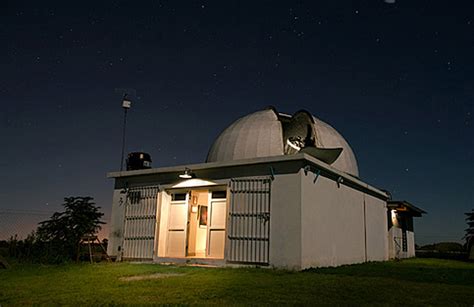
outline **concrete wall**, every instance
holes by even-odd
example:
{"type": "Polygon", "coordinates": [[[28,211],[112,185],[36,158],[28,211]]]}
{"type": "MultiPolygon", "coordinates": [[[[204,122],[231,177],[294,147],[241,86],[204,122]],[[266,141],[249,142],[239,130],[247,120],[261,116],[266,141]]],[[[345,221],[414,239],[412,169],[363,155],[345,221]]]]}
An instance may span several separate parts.
{"type": "Polygon", "coordinates": [[[394,225],[390,229],[388,232],[389,257],[389,259],[401,259],[415,257],[415,240],[413,231],[407,231],[407,250],[405,253],[402,249],[402,229],[394,225]]]}
{"type": "Polygon", "coordinates": [[[389,259],[387,232],[387,211],[386,202],[370,195],[364,194],[365,207],[366,225],[367,258],[366,261],[381,261],[389,259]]]}
{"type": "Polygon", "coordinates": [[[345,264],[363,262],[365,259],[363,195],[359,192],[340,184],[339,188],[336,182],[320,175],[314,184],[314,174],[302,175],[302,268],[314,267],[335,266],[345,264]]]}
{"type": "Polygon", "coordinates": [[[306,175],[302,174],[302,222],[301,227],[302,263],[301,268],[333,266],[376,260],[384,260],[388,259],[386,212],[386,205],[384,201],[363,193],[342,184],[338,185],[335,181],[322,176],[318,177],[317,181],[313,183],[315,176],[310,172],[306,175]]]}
{"type": "Polygon", "coordinates": [[[389,259],[397,259],[415,257],[415,241],[413,225],[413,217],[409,215],[405,215],[397,213],[391,210],[388,215],[390,228],[388,232],[389,255],[389,259]],[[406,227],[407,231],[407,251],[402,251],[402,227],[406,227]]]}
{"type": "MultiPolygon", "coordinates": [[[[302,269],[310,267],[333,266],[387,259],[390,240],[387,234],[387,222],[385,202],[349,186],[343,183],[339,185],[333,180],[320,175],[314,184],[315,175],[310,172],[306,175],[300,167],[296,173],[277,174],[271,186],[270,243],[269,261],[271,266],[292,269],[302,269]]],[[[118,248],[123,242],[124,194],[120,194],[120,187],[114,191],[110,238],[108,250],[109,255],[119,256],[118,248]]],[[[158,213],[155,246],[155,259],[166,256],[167,237],[170,195],[162,192],[158,198],[158,213]]],[[[148,178],[147,184],[155,184],[161,181],[156,178],[148,178]]],[[[132,184],[146,179],[140,177],[128,179],[132,184]]],[[[264,170],[268,173],[268,167],[264,170]]]]}
{"type": "Polygon", "coordinates": [[[110,225],[109,241],[108,242],[107,252],[109,256],[120,257],[122,253],[117,249],[122,249],[123,234],[124,220],[125,198],[125,194],[120,193],[121,189],[116,189],[113,194],[112,207],[110,225]]]}
{"type": "Polygon", "coordinates": [[[298,174],[277,175],[272,183],[270,223],[270,253],[269,257],[270,265],[276,267],[292,269],[301,269],[301,174],[301,170],[298,174]]]}
{"type": "Polygon", "coordinates": [[[407,235],[408,249],[406,255],[407,258],[415,257],[415,241],[414,232],[408,231],[407,230],[407,235]]]}

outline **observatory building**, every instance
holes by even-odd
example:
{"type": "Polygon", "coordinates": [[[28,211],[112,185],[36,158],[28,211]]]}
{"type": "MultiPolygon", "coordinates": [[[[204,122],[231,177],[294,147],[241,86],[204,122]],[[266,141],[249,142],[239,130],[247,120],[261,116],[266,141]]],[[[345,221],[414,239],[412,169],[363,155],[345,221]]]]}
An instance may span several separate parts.
{"type": "MultiPolygon", "coordinates": [[[[306,111],[299,111],[292,115],[279,113],[273,107],[241,117],[224,130],[211,146],[205,163],[157,168],[127,167],[127,171],[108,173],[109,177],[115,179],[108,253],[119,260],[211,263],[219,265],[239,264],[268,266],[293,269],[329,266],[411,257],[415,256],[413,218],[426,212],[405,201],[394,201],[388,192],[375,188],[360,179],[356,158],[348,142],[332,127],[306,111]]],[[[131,155],[137,161],[137,152],[131,155]]]]}

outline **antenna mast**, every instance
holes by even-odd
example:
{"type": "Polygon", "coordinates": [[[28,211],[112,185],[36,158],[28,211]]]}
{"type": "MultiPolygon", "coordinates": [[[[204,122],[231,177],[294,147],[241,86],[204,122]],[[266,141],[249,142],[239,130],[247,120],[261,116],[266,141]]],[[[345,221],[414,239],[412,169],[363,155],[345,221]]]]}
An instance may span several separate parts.
{"type": "Polygon", "coordinates": [[[126,92],[123,96],[122,101],[122,107],[124,110],[123,126],[122,137],[122,145],[121,156],[120,171],[124,170],[123,169],[124,159],[125,149],[126,135],[126,131],[127,113],[129,108],[130,110],[131,104],[131,100],[127,98],[127,94],[126,92]]]}

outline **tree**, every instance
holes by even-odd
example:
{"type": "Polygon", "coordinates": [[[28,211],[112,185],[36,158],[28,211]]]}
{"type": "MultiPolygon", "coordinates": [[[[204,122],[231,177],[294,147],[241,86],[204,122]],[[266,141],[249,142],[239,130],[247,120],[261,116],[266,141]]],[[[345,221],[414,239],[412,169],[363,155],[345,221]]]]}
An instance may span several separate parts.
{"type": "Polygon", "coordinates": [[[474,209],[472,209],[472,211],[464,214],[468,217],[466,219],[468,226],[468,227],[465,231],[466,233],[464,237],[466,240],[466,245],[468,252],[469,252],[471,248],[474,244],[474,209]]]}
{"type": "Polygon", "coordinates": [[[44,244],[47,249],[47,257],[50,261],[57,262],[74,259],[77,252],[77,247],[82,237],[88,235],[95,235],[101,228],[101,224],[106,224],[100,220],[104,214],[99,211],[100,207],[96,207],[92,197],[68,197],[63,200],[65,201],[63,205],[65,212],[55,212],[50,219],[39,223],[37,231],[37,238],[39,242],[44,244]]]}

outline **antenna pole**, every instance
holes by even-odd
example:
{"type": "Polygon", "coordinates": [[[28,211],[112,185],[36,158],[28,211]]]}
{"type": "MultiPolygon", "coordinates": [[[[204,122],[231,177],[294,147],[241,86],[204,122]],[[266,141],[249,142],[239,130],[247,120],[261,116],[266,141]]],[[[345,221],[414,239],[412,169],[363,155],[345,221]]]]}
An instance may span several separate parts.
{"type": "Polygon", "coordinates": [[[127,94],[124,94],[123,98],[122,99],[122,107],[124,110],[123,126],[122,137],[122,143],[121,158],[120,171],[124,170],[123,169],[124,159],[125,150],[126,134],[126,133],[127,113],[129,108],[131,107],[131,101],[127,98],[127,94]]]}
{"type": "Polygon", "coordinates": [[[120,171],[124,170],[123,169],[124,157],[125,150],[126,134],[127,110],[128,112],[128,108],[124,108],[124,117],[123,122],[122,141],[121,158],[120,171]]]}

